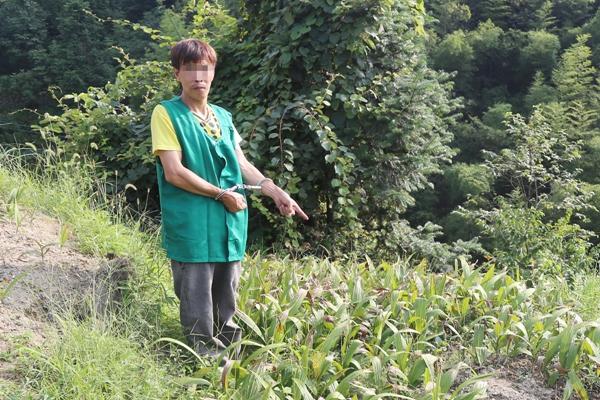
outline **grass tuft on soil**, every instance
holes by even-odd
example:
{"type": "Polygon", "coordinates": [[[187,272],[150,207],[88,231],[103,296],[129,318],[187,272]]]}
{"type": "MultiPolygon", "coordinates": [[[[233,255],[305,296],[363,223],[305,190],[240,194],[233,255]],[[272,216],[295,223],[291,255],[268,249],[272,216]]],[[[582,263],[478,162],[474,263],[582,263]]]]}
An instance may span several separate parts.
{"type": "Polygon", "coordinates": [[[141,346],[135,337],[131,338],[121,335],[116,335],[111,326],[103,326],[91,320],[82,322],[73,320],[61,320],[54,336],[49,339],[52,345],[42,349],[22,347],[17,351],[23,371],[31,385],[30,390],[41,393],[52,398],[89,399],[119,398],[142,399],[167,399],[179,391],[163,362],[159,358],[141,346]]]}

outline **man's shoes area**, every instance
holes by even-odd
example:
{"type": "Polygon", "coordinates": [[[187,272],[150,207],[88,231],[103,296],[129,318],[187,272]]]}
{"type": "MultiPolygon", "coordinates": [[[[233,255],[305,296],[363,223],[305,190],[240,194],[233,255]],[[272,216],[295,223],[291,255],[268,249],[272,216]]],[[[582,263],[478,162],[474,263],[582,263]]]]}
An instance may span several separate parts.
{"type": "Polygon", "coordinates": [[[230,370],[233,365],[235,360],[231,359],[225,352],[224,347],[218,350],[215,348],[208,348],[203,344],[198,347],[198,343],[195,347],[196,347],[196,351],[199,356],[208,358],[213,365],[218,363],[218,367],[221,375],[220,380],[222,388],[226,386],[227,378],[230,370]]]}
{"type": "Polygon", "coordinates": [[[199,340],[193,340],[191,346],[197,354],[201,357],[206,357],[216,364],[218,361],[218,366],[224,368],[231,365],[234,361],[230,355],[226,354],[227,350],[226,346],[218,339],[214,338],[207,342],[199,340]]]}

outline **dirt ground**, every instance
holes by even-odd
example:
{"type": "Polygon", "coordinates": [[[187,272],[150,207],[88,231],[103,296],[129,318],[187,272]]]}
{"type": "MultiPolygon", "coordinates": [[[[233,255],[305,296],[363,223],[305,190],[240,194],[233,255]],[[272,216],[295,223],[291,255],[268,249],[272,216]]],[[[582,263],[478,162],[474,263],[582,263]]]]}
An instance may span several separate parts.
{"type": "MultiPolygon", "coordinates": [[[[82,299],[93,290],[95,278],[105,265],[107,261],[83,255],[75,250],[74,243],[70,238],[61,246],[59,242],[61,227],[58,221],[40,214],[36,214],[22,220],[18,228],[14,222],[0,215],[0,380],[12,380],[16,378],[12,365],[1,356],[16,338],[27,341],[31,344],[43,344],[52,325],[52,312],[62,307],[73,306],[73,300],[82,299]],[[12,287],[7,293],[7,288],[12,283],[12,287]]],[[[476,371],[480,373],[491,373],[495,375],[486,381],[487,400],[553,400],[561,398],[562,390],[545,387],[542,371],[531,360],[523,359],[492,360],[489,365],[476,371]]],[[[600,394],[590,393],[590,400],[600,400],[600,394]]]]}
{"type": "MultiPolygon", "coordinates": [[[[76,251],[72,240],[67,240],[59,246],[60,226],[59,222],[41,214],[25,215],[19,226],[4,217],[0,219],[0,354],[8,350],[10,342],[18,338],[32,344],[42,344],[51,326],[52,313],[61,307],[80,306],[72,303],[74,299],[82,300],[85,294],[92,290],[93,277],[102,265],[101,260],[86,256],[76,251]]],[[[0,379],[10,379],[13,375],[11,365],[0,357],[0,379]]]]}
{"type": "Polygon", "coordinates": [[[507,359],[509,358],[498,358],[489,360],[489,364],[476,371],[481,374],[493,373],[495,375],[486,381],[487,391],[488,399],[501,400],[558,400],[562,398],[562,388],[549,388],[545,385],[544,377],[540,368],[527,358],[507,359]]]}

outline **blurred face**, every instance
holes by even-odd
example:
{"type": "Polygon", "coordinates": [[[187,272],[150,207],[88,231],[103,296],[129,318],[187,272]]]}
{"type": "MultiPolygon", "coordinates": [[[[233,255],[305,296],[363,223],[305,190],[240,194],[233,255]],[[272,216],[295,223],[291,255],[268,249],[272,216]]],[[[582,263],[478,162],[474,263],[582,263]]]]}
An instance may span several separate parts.
{"type": "Polygon", "coordinates": [[[198,100],[203,98],[206,99],[208,95],[215,72],[215,68],[214,64],[210,64],[207,60],[203,60],[184,64],[177,70],[175,70],[175,75],[178,81],[181,83],[184,95],[192,99],[198,100]]]}

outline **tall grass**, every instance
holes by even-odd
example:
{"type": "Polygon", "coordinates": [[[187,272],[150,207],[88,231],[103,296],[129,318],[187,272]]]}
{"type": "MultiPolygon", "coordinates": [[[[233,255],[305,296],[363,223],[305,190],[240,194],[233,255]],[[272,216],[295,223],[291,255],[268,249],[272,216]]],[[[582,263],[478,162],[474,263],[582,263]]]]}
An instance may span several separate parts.
{"type": "Polygon", "coordinates": [[[80,250],[87,253],[101,256],[112,253],[134,258],[142,264],[148,256],[148,250],[152,254],[156,253],[157,230],[146,230],[147,234],[141,234],[140,225],[151,221],[143,215],[133,217],[123,198],[123,194],[112,196],[107,195],[113,185],[105,179],[99,178],[97,168],[83,159],[64,161],[48,148],[42,155],[29,149],[17,148],[6,149],[0,147],[0,194],[18,224],[15,209],[26,209],[42,211],[68,225],[76,236],[80,250]]]}
{"type": "Polygon", "coordinates": [[[600,320],[600,290],[597,289],[600,287],[600,276],[596,273],[576,275],[573,286],[574,296],[578,303],[577,307],[580,313],[585,320],[600,320]]]}
{"type": "Polygon", "coordinates": [[[46,348],[37,349],[25,348],[21,349],[22,364],[27,367],[26,375],[30,381],[32,387],[49,398],[88,399],[169,399],[180,394],[180,387],[175,384],[168,370],[158,357],[150,353],[132,338],[115,334],[111,325],[103,326],[94,323],[90,320],[82,322],[71,320],[62,320],[59,325],[59,329],[51,339],[53,345],[46,348]]]}

